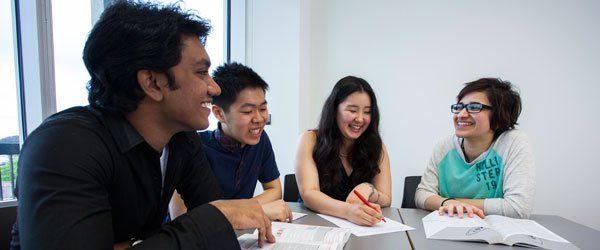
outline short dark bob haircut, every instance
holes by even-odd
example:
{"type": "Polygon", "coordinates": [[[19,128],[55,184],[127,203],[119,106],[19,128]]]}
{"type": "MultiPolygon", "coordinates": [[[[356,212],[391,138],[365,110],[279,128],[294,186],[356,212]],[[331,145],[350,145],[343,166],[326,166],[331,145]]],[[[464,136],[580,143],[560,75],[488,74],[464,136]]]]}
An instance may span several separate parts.
{"type": "Polygon", "coordinates": [[[513,89],[512,84],[508,81],[504,81],[498,78],[482,78],[472,82],[466,83],[464,88],[460,92],[457,97],[457,104],[465,95],[475,92],[481,92],[485,93],[490,103],[493,108],[490,123],[490,127],[494,132],[494,139],[504,132],[510,129],[514,129],[515,125],[518,125],[517,121],[522,109],[521,99],[519,93],[513,89]]]}
{"type": "Polygon", "coordinates": [[[247,88],[259,88],[263,90],[263,94],[269,87],[268,84],[254,71],[251,68],[236,62],[228,63],[221,66],[217,67],[213,73],[213,80],[221,87],[221,94],[217,96],[212,96],[213,100],[212,103],[217,105],[227,113],[231,104],[235,102],[240,92],[247,88]]]}
{"type": "Polygon", "coordinates": [[[204,45],[211,28],[210,23],[194,14],[184,12],[176,5],[161,6],[157,4],[126,1],[119,1],[105,10],[89,35],[83,51],[83,59],[86,67],[91,77],[87,87],[89,92],[88,99],[90,105],[107,112],[124,114],[136,110],[137,106],[144,96],[137,79],[137,72],[141,70],[148,70],[166,74],[170,89],[174,90],[178,88],[169,69],[181,62],[182,40],[187,36],[198,37],[204,45]]]}

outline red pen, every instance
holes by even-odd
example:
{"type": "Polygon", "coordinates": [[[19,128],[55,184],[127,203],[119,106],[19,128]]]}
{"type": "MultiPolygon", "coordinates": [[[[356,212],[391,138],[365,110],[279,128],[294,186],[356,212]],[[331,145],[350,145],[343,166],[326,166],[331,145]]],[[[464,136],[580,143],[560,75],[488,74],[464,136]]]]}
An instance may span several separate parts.
{"type": "MultiPolygon", "coordinates": [[[[364,204],[373,209],[376,210],[360,193],[357,191],[355,190],[353,191],[364,204]]],[[[383,221],[386,222],[385,218],[382,218],[383,221]]]]}

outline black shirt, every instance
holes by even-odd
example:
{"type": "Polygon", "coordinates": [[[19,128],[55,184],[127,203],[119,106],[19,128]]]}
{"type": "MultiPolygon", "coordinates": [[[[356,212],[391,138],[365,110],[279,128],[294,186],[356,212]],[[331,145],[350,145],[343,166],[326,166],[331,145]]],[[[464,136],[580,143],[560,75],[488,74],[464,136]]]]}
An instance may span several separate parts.
{"type": "MultiPolygon", "coordinates": [[[[343,201],[345,202],[347,198],[350,193],[357,185],[353,184],[352,178],[352,175],[349,176],[345,174],[345,170],[344,169],[340,170],[343,171],[342,178],[339,184],[330,190],[324,190],[320,185],[320,190],[325,194],[332,198],[338,200],[343,201]]],[[[299,196],[297,201],[299,202],[303,202],[302,198],[303,197],[299,196]]],[[[322,183],[321,181],[320,184],[322,183]]]]}
{"type": "Polygon", "coordinates": [[[342,166],[342,168],[343,169],[339,170],[343,172],[341,182],[331,190],[329,191],[324,191],[322,192],[334,199],[336,199],[342,201],[346,201],[346,199],[350,193],[354,188],[356,186],[351,179],[352,175],[348,176],[342,166]]]}
{"type": "Polygon", "coordinates": [[[145,240],[134,248],[148,249],[240,249],[231,225],[222,213],[208,202],[222,198],[223,194],[218,185],[203,151],[200,137],[194,132],[182,132],[174,135],[168,143],[169,153],[163,188],[159,153],[152,148],[123,116],[111,115],[90,107],[75,107],[56,114],[45,120],[25,141],[19,160],[18,179],[18,214],[12,241],[13,248],[32,249],[112,249],[114,243],[140,238],[145,240]],[[180,193],[189,211],[168,224],[161,225],[167,213],[168,204],[175,188],[180,193]]]}

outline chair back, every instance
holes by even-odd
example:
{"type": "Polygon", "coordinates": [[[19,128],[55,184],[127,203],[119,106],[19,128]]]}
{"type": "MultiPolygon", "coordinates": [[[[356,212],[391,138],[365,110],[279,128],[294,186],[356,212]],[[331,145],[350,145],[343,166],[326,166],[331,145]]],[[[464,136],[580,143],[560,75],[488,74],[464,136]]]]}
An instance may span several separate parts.
{"type": "Polygon", "coordinates": [[[417,186],[420,184],[421,180],[421,176],[407,176],[405,178],[403,195],[403,199],[401,207],[404,208],[416,208],[415,199],[415,194],[417,186]]]}
{"type": "Polygon", "coordinates": [[[287,202],[297,202],[299,197],[299,191],[296,180],[295,175],[296,174],[286,174],[284,178],[284,183],[283,200],[287,202]]]}
{"type": "Polygon", "coordinates": [[[10,249],[10,242],[12,237],[11,233],[14,222],[15,223],[17,215],[17,206],[8,206],[6,207],[0,207],[0,249],[10,249]]]}

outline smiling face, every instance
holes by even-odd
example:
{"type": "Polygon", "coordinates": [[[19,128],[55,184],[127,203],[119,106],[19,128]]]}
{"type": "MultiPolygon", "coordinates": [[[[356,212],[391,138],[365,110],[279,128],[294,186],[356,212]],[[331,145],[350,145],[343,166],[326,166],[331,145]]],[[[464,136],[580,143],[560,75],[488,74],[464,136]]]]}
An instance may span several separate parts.
{"type": "Polygon", "coordinates": [[[371,100],[369,96],[366,92],[361,92],[357,91],[348,96],[343,102],[338,105],[338,107],[336,119],[338,127],[343,137],[347,140],[353,141],[360,137],[360,136],[368,127],[371,121],[371,100]]]}
{"type": "Polygon", "coordinates": [[[221,127],[222,131],[227,137],[240,143],[243,148],[246,145],[255,145],[260,142],[260,137],[268,119],[268,114],[267,103],[265,99],[264,90],[261,88],[246,88],[239,93],[234,103],[230,105],[228,112],[226,112],[217,106],[213,106],[213,111],[221,123],[221,127]]]}
{"type": "MultiPolygon", "coordinates": [[[[484,109],[479,113],[468,113],[465,107],[463,110],[453,116],[456,136],[460,138],[481,140],[482,139],[492,141],[495,132],[490,127],[490,123],[492,111],[488,109],[484,109]]],[[[459,102],[464,104],[479,103],[491,106],[489,100],[484,92],[473,92],[464,96],[459,102]]]]}
{"type": "MultiPolygon", "coordinates": [[[[221,90],[208,73],[210,66],[210,59],[198,37],[188,36],[183,38],[182,56],[180,62],[175,66],[169,69],[173,79],[176,89],[166,89],[164,92],[164,106],[165,122],[169,122],[169,125],[177,131],[193,131],[207,128],[209,124],[208,119],[210,112],[210,104],[212,100],[212,96],[219,95],[221,90]]],[[[167,81],[166,77],[162,77],[160,81],[167,81]]]]}

